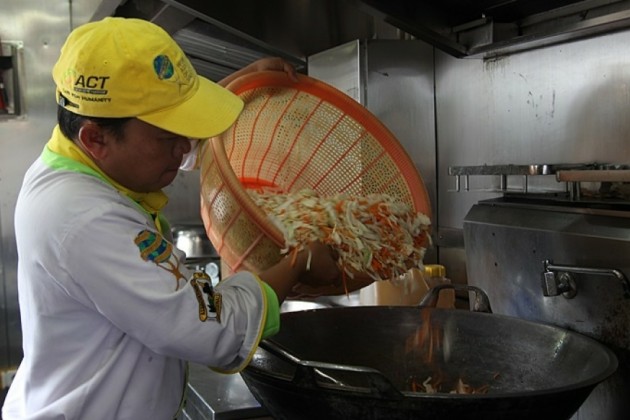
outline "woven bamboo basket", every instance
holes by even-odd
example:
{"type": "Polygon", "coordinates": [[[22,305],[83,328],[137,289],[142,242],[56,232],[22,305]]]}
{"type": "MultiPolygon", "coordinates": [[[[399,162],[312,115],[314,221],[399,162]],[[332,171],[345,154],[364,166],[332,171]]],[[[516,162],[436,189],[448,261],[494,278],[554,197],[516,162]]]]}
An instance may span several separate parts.
{"type": "MultiPolygon", "coordinates": [[[[244,269],[259,272],[278,262],[282,257],[280,251],[284,246],[283,234],[254,202],[246,190],[271,187],[283,192],[291,192],[309,188],[324,196],[342,193],[360,196],[372,193],[385,193],[411,205],[418,211],[430,217],[430,204],[424,183],[408,154],[389,130],[366,109],[348,96],[329,85],[310,77],[299,75],[299,82],[293,82],[282,72],[260,72],[240,77],[227,87],[245,101],[245,107],[237,122],[226,132],[206,143],[201,153],[201,213],[208,236],[221,257],[223,266],[234,272],[244,269]]],[[[373,281],[359,275],[348,281],[347,290],[355,290],[373,281]]],[[[317,291],[321,294],[339,294],[345,292],[341,287],[317,291]]]]}

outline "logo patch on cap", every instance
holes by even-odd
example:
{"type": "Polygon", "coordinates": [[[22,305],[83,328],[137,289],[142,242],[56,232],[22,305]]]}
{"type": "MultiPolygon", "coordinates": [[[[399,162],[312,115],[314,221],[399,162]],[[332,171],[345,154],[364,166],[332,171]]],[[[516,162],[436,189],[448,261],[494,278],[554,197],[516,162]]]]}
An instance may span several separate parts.
{"type": "Polygon", "coordinates": [[[153,62],[154,70],[159,79],[163,80],[171,78],[174,74],[174,68],[173,64],[169,58],[165,55],[160,55],[155,58],[153,62]]]}

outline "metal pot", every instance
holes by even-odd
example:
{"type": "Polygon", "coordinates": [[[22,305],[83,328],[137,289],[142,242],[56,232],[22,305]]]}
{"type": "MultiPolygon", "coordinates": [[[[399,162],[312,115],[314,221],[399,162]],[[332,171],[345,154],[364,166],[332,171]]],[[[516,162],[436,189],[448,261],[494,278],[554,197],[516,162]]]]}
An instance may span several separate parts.
{"type": "Polygon", "coordinates": [[[412,419],[538,419],[568,419],[579,407],[596,385],[611,375],[617,367],[617,359],[609,349],[589,337],[553,326],[495,314],[413,307],[381,307],[349,307],[286,313],[281,315],[281,332],[271,340],[263,341],[249,365],[241,374],[253,395],[276,419],[412,419]],[[459,379],[474,387],[489,385],[488,393],[468,395],[443,393],[432,394],[410,391],[409,384],[412,378],[422,380],[441,373],[447,391],[459,379]],[[408,345],[425,323],[442,335],[441,348],[434,348],[434,363],[425,363],[426,353],[408,345]]]}
{"type": "Polygon", "coordinates": [[[171,233],[173,237],[173,242],[176,247],[186,253],[186,260],[187,264],[191,264],[211,261],[220,258],[208,237],[203,224],[188,223],[176,225],[171,228],[171,233]]]}

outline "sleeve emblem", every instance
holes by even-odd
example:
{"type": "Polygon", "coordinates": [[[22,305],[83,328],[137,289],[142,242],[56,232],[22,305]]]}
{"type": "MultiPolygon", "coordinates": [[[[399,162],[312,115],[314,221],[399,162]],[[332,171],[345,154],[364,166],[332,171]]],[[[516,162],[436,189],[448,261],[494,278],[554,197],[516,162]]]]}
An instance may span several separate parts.
{"type": "Polygon", "coordinates": [[[190,283],[198,301],[198,313],[200,321],[204,322],[210,318],[210,314],[214,314],[214,317],[220,324],[221,320],[221,311],[222,303],[221,294],[214,291],[211,280],[207,273],[204,271],[196,271],[191,278],[190,283]]]}
{"type": "Polygon", "coordinates": [[[158,233],[144,229],[136,237],[134,241],[140,251],[140,257],[145,261],[155,263],[158,267],[171,273],[175,278],[175,290],[178,290],[180,286],[180,281],[186,282],[186,277],[180,272],[180,262],[177,257],[173,253],[173,245],[167,241],[158,233]]]}

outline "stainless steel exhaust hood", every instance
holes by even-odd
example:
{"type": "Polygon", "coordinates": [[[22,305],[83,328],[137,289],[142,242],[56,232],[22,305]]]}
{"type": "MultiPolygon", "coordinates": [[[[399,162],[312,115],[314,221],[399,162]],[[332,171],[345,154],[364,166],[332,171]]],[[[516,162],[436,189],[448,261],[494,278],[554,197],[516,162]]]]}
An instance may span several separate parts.
{"type": "Polygon", "coordinates": [[[306,57],[313,54],[352,40],[370,38],[374,33],[374,17],[344,1],[324,0],[239,0],[233,1],[181,0],[104,0],[93,19],[109,16],[137,17],[150,20],[166,29],[180,44],[200,73],[213,80],[217,80],[259,57],[268,56],[281,56],[291,62],[300,70],[306,68],[306,57]]]}
{"type": "Polygon", "coordinates": [[[359,7],[418,38],[424,40],[457,57],[477,57],[488,58],[602,34],[630,27],[630,2],[618,0],[480,0],[476,1],[456,0],[434,0],[428,1],[406,0],[350,0],[359,7]]]}
{"type": "Polygon", "coordinates": [[[236,0],[230,1],[184,0],[104,0],[94,19],[109,15],[144,18],[155,22],[171,33],[206,77],[216,80],[258,57],[272,55],[285,57],[299,68],[306,67],[306,57],[356,39],[415,38],[420,39],[456,57],[490,58],[606,33],[630,27],[630,1],[612,0],[323,0],[236,0]]]}

